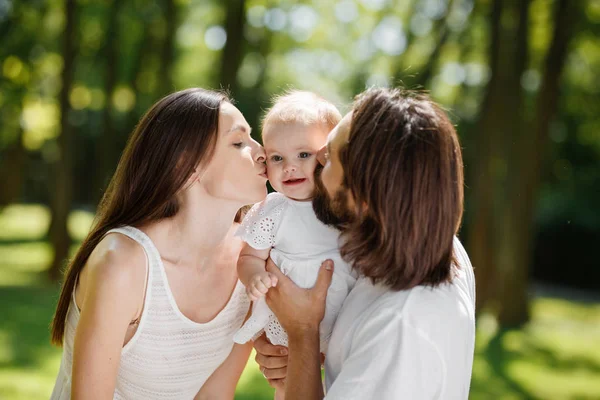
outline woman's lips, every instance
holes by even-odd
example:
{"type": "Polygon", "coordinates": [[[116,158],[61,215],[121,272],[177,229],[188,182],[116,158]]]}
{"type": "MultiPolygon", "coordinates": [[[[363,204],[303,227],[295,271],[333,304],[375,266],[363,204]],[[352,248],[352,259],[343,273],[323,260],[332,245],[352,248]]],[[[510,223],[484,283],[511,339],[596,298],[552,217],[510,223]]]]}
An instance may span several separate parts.
{"type": "Polygon", "coordinates": [[[293,186],[301,184],[305,182],[306,180],[306,178],[302,178],[298,179],[292,179],[284,181],[283,182],[284,185],[293,186]]]}

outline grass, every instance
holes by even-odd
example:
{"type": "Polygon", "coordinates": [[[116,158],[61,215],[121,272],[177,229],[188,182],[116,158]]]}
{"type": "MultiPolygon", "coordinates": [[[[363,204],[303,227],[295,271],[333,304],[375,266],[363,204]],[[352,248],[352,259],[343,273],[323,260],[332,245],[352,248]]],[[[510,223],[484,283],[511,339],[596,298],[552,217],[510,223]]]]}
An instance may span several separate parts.
{"type": "MultiPolygon", "coordinates": [[[[577,302],[545,297],[534,299],[531,323],[519,330],[501,329],[489,315],[479,319],[471,394],[470,399],[600,399],[600,304],[577,302]]],[[[49,217],[45,207],[30,205],[14,205],[0,211],[0,328],[0,399],[28,400],[47,399],[52,389],[60,362],[61,350],[50,346],[48,328],[58,294],[58,286],[47,281],[44,268],[51,259],[51,247],[43,240],[49,217]]],[[[242,376],[236,395],[237,400],[252,400],[273,399],[273,394],[251,358],[242,376]]],[[[75,238],[81,239],[89,227],[92,218],[88,213],[74,212],[69,219],[69,227],[75,238]]]]}

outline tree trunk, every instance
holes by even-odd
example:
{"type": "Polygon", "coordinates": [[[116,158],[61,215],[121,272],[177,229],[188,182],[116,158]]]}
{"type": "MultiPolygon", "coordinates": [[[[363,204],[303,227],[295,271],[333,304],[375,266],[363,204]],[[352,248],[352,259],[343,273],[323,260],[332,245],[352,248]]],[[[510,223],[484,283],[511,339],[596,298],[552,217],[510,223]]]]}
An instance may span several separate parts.
{"type": "Polygon", "coordinates": [[[536,112],[531,129],[527,129],[528,135],[522,135],[515,152],[520,149],[522,153],[517,157],[521,162],[512,175],[515,180],[515,190],[508,197],[512,212],[506,218],[513,226],[512,245],[515,250],[510,254],[513,258],[509,260],[508,268],[503,280],[505,288],[513,288],[510,292],[506,290],[501,293],[502,306],[499,316],[499,322],[506,326],[518,325],[527,321],[528,298],[527,291],[532,256],[533,224],[533,212],[537,198],[544,155],[548,140],[549,126],[557,111],[560,79],[567,55],[568,44],[572,36],[574,23],[579,10],[566,0],[560,0],[556,6],[553,38],[545,60],[545,71],[537,98],[536,112]]]}
{"type": "Polygon", "coordinates": [[[221,57],[220,72],[218,82],[223,88],[228,89],[231,95],[235,97],[238,93],[237,75],[243,59],[244,30],[245,26],[245,0],[228,0],[226,7],[225,32],[226,30],[227,38],[221,57]]]}
{"type": "MultiPolygon", "coordinates": [[[[514,231],[513,221],[507,221],[506,214],[510,207],[505,201],[513,189],[512,163],[514,141],[520,136],[524,121],[522,94],[520,80],[526,64],[527,44],[527,21],[529,0],[522,1],[514,0],[508,1],[496,0],[493,5],[491,16],[492,35],[490,61],[492,75],[486,93],[475,140],[476,159],[471,163],[474,167],[470,174],[475,174],[471,200],[475,204],[469,232],[469,248],[477,279],[477,308],[479,312],[502,291],[507,290],[512,293],[513,287],[503,288],[499,280],[513,258],[512,253],[516,250],[511,245],[512,236],[507,237],[508,233],[514,231]]],[[[495,306],[502,307],[502,303],[495,306]]]]}
{"type": "Polygon", "coordinates": [[[139,77],[143,67],[143,61],[148,54],[152,51],[154,39],[151,34],[150,25],[147,21],[143,21],[143,33],[138,43],[135,54],[133,56],[133,66],[130,77],[128,79],[132,88],[136,94],[136,102],[138,105],[131,108],[128,113],[122,130],[120,134],[122,140],[121,140],[119,148],[121,150],[125,141],[123,139],[128,137],[136,125],[140,117],[139,112],[140,96],[142,92],[139,83],[139,77]]]}
{"type": "Polygon", "coordinates": [[[269,67],[268,60],[268,56],[272,49],[272,43],[273,35],[268,29],[256,49],[264,61],[263,67],[260,71],[257,81],[252,88],[240,90],[240,95],[235,97],[245,97],[246,109],[242,111],[247,117],[247,121],[257,134],[261,136],[261,129],[260,129],[262,113],[264,109],[264,105],[269,101],[268,94],[265,89],[265,85],[267,74],[269,67]]]}
{"type": "Polygon", "coordinates": [[[504,326],[517,326],[529,321],[528,281],[527,277],[528,265],[525,261],[523,243],[528,234],[525,221],[520,218],[519,210],[521,206],[519,178],[522,174],[522,163],[528,156],[523,150],[522,142],[527,133],[523,98],[521,86],[521,79],[527,64],[528,42],[528,24],[530,0],[522,0],[509,9],[510,15],[515,17],[516,25],[515,36],[505,37],[506,41],[513,39],[515,54],[515,59],[509,60],[514,66],[514,72],[506,83],[507,89],[514,93],[512,101],[507,99],[507,114],[503,117],[507,119],[503,134],[504,141],[504,157],[507,172],[501,181],[501,188],[496,197],[500,211],[496,214],[495,227],[497,234],[495,247],[496,251],[496,263],[499,268],[496,281],[499,310],[499,322],[504,326]],[[507,320],[502,318],[509,309],[514,318],[507,320]]]}
{"type": "Polygon", "coordinates": [[[102,133],[98,138],[98,142],[96,146],[96,161],[99,167],[97,171],[96,184],[94,188],[94,201],[97,202],[107,185],[107,180],[110,176],[116,165],[119,152],[117,127],[115,126],[113,118],[112,95],[117,82],[118,60],[119,62],[118,49],[118,16],[122,7],[125,2],[120,0],[113,0],[109,9],[103,54],[105,62],[105,73],[104,92],[106,97],[106,101],[102,116],[103,122],[103,129],[102,133]]]}
{"type": "Polygon", "coordinates": [[[19,128],[18,134],[13,143],[3,150],[4,155],[0,160],[0,210],[5,206],[17,200],[18,200],[23,184],[25,172],[25,166],[27,158],[27,152],[23,145],[23,129],[19,128]]]}
{"type": "Polygon", "coordinates": [[[175,56],[175,49],[174,42],[177,25],[177,7],[174,0],[165,0],[165,9],[166,33],[164,39],[161,56],[162,62],[159,74],[159,97],[164,96],[174,90],[172,75],[172,67],[175,56]]]}
{"type": "Polygon", "coordinates": [[[498,67],[500,34],[500,22],[502,14],[502,4],[498,1],[494,1],[490,15],[491,39],[489,46],[489,63],[491,71],[491,78],[488,84],[476,130],[477,134],[473,142],[475,149],[471,153],[477,156],[466,164],[473,166],[467,173],[473,188],[468,198],[472,205],[472,215],[469,228],[468,245],[469,253],[475,272],[477,284],[477,301],[476,310],[480,312],[492,297],[493,278],[496,270],[495,261],[493,255],[492,237],[493,233],[493,191],[491,155],[492,151],[492,132],[487,130],[495,125],[494,116],[495,103],[499,89],[498,67]]]}
{"type": "Polygon", "coordinates": [[[61,274],[61,268],[68,255],[71,242],[67,227],[67,221],[72,199],[72,180],[73,150],[72,146],[73,138],[73,130],[68,118],[70,109],[69,96],[73,80],[74,64],[76,51],[74,39],[76,18],[76,0],[65,0],[65,17],[66,21],[63,39],[63,57],[62,86],[59,97],[61,113],[60,121],[61,133],[58,138],[59,158],[56,164],[54,173],[55,181],[53,190],[51,194],[51,211],[52,217],[49,234],[54,251],[54,258],[49,271],[51,279],[58,280],[61,274]]]}

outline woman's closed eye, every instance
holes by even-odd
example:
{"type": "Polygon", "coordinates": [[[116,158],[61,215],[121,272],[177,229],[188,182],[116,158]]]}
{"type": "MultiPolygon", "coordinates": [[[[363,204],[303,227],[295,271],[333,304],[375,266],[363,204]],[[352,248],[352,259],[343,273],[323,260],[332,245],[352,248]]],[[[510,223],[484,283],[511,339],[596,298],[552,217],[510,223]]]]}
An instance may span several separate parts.
{"type": "Polygon", "coordinates": [[[233,146],[237,148],[242,148],[244,143],[242,142],[235,142],[237,143],[233,143],[233,146]]]}

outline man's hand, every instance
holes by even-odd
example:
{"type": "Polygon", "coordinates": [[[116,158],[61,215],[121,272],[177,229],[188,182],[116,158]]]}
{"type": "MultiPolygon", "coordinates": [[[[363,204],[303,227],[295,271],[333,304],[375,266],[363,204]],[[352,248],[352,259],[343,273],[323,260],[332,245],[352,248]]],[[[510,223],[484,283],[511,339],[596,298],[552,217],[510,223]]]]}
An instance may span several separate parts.
{"type": "Polygon", "coordinates": [[[255,360],[259,366],[261,371],[271,386],[278,390],[284,390],[285,379],[287,374],[288,355],[288,348],[271,344],[267,339],[264,333],[254,341],[254,347],[256,351],[256,355],[255,360]]]}
{"type": "Polygon", "coordinates": [[[333,271],[333,261],[327,260],[322,263],[315,285],[312,289],[304,289],[297,286],[277,268],[270,258],[267,261],[266,268],[268,272],[275,276],[277,280],[277,286],[271,288],[266,295],[266,300],[268,305],[274,313],[282,326],[290,336],[308,330],[318,330],[320,323],[324,317],[327,291],[331,282],[333,271]]]}

